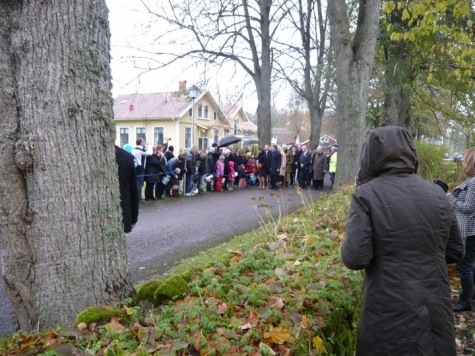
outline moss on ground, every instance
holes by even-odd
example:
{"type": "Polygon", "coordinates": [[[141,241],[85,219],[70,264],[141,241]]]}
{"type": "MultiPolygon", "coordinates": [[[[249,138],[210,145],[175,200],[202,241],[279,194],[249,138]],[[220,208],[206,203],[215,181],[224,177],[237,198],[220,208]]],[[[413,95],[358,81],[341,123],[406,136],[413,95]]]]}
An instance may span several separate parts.
{"type": "Polygon", "coordinates": [[[75,325],[82,323],[89,325],[92,323],[105,323],[110,321],[112,317],[117,317],[126,322],[128,318],[126,311],[123,309],[118,309],[108,306],[92,306],[88,307],[76,316],[75,325]]]}
{"type": "Polygon", "coordinates": [[[187,288],[187,280],[180,275],[173,275],[168,278],[164,280],[152,280],[147,282],[139,287],[137,291],[136,300],[139,301],[148,301],[157,306],[161,304],[167,300],[172,300],[185,295],[187,288]]]}

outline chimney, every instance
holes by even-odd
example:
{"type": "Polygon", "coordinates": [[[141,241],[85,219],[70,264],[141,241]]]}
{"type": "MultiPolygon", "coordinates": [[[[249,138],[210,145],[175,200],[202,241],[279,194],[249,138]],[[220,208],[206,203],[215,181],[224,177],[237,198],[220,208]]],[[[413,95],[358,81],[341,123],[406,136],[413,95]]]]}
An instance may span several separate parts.
{"type": "Polygon", "coordinates": [[[135,105],[131,104],[129,106],[129,111],[133,111],[134,110],[134,106],[135,105]]]}
{"type": "Polygon", "coordinates": [[[183,90],[187,88],[186,87],[187,81],[185,80],[183,81],[179,81],[179,90],[183,90]]]}

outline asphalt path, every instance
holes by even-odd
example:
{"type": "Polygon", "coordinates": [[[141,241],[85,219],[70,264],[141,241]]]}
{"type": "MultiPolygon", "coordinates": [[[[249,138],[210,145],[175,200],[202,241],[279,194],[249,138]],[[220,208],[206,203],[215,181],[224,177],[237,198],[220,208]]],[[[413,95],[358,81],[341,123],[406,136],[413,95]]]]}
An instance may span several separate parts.
{"type": "MultiPolygon", "coordinates": [[[[266,219],[269,213],[275,216],[292,212],[302,206],[301,198],[297,195],[295,187],[282,188],[277,191],[266,189],[261,191],[255,186],[248,186],[247,188],[219,193],[208,193],[191,197],[172,198],[141,204],[137,226],[126,237],[128,260],[134,284],[153,275],[163,274],[184,259],[195,255],[209,248],[228,241],[234,236],[250,231],[260,226],[261,218],[266,219]]],[[[3,282],[0,277],[0,337],[4,337],[15,331],[13,320],[13,308],[5,294],[3,282]]],[[[313,199],[323,192],[305,189],[304,195],[307,200],[313,199]]],[[[330,183],[326,180],[323,193],[329,192],[330,183]]],[[[0,246],[0,257],[2,251],[0,246]]]]}

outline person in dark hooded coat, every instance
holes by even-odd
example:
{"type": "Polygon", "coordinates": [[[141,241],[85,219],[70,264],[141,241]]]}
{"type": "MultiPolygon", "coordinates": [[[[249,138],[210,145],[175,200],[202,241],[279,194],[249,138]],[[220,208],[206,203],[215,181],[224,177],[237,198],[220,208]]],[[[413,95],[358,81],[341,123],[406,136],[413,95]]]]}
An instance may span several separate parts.
{"type": "Polygon", "coordinates": [[[116,162],[118,166],[118,171],[120,195],[120,199],[123,221],[123,228],[125,233],[130,233],[137,222],[139,210],[139,199],[137,187],[137,179],[134,162],[134,156],[115,145],[116,157],[116,162]]]}
{"type": "Polygon", "coordinates": [[[365,269],[362,299],[362,310],[358,331],[356,356],[395,355],[425,355],[456,356],[456,350],[451,297],[446,263],[455,263],[463,258],[464,246],[453,209],[443,191],[436,185],[416,175],[418,162],[415,146],[408,131],[401,127],[382,127],[374,130],[370,133],[362,149],[356,189],[352,197],[347,222],[347,236],[342,245],[341,254],[344,265],[353,270],[365,269]]]}

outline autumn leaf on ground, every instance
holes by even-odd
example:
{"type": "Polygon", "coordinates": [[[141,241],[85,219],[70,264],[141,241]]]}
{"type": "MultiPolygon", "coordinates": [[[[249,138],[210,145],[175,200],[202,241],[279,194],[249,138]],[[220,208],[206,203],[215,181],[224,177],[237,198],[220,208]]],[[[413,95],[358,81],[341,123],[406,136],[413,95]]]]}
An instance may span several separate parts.
{"type": "Polygon", "coordinates": [[[123,307],[125,310],[127,315],[132,315],[132,311],[131,308],[130,308],[125,305],[123,305],[123,307]]]}
{"type": "Polygon", "coordinates": [[[225,313],[227,310],[227,304],[225,303],[221,303],[223,304],[218,304],[218,313],[221,315],[225,314],[225,313]]]}
{"type": "Polygon", "coordinates": [[[276,297],[272,299],[269,305],[272,307],[276,307],[280,309],[282,309],[284,306],[285,305],[283,299],[279,297],[276,297]]]}
{"type": "Polygon", "coordinates": [[[108,332],[120,332],[124,330],[125,328],[123,325],[116,321],[111,322],[111,323],[104,325],[104,329],[108,332]]]}
{"type": "Polygon", "coordinates": [[[271,327],[269,331],[263,333],[264,338],[269,339],[274,343],[279,344],[283,344],[286,342],[290,342],[294,339],[293,338],[289,330],[285,329],[281,327],[271,327]]]}
{"type": "Polygon", "coordinates": [[[155,327],[140,327],[138,331],[137,336],[140,342],[145,344],[152,343],[160,336],[158,330],[157,331],[155,327]]]}
{"type": "Polygon", "coordinates": [[[249,316],[249,323],[253,326],[257,326],[259,319],[257,315],[254,311],[250,311],[249,316]]]}
{"type": "Polygon", "coordinates": [[[244,331],[245,330],[251,329],[252,327],[253,326],[249,323],[247,323],[245,324],[240,326],[240,329],[244,331]]]}
{"type": "Polygon", "coordinates": [[[268,345],[262,342],[259,343],[259,348],[261,349],[265,349],[269,354],[273,356],[277,355],[277,353],[268,345]]]}
{"type": "Polygon", "coordinates": [[[320,353],[322,353],[326,351],[323,340],[317,335],[314,339],[313,337],[312,343],[315,349],[320,353]]]}
{"type": "Polygon", "coordinates": [[[308,320],[306,315],[303,315],[302,318],[301,322],[298,325],[303,329],[307,329],[308,327],[308,320]]]}

